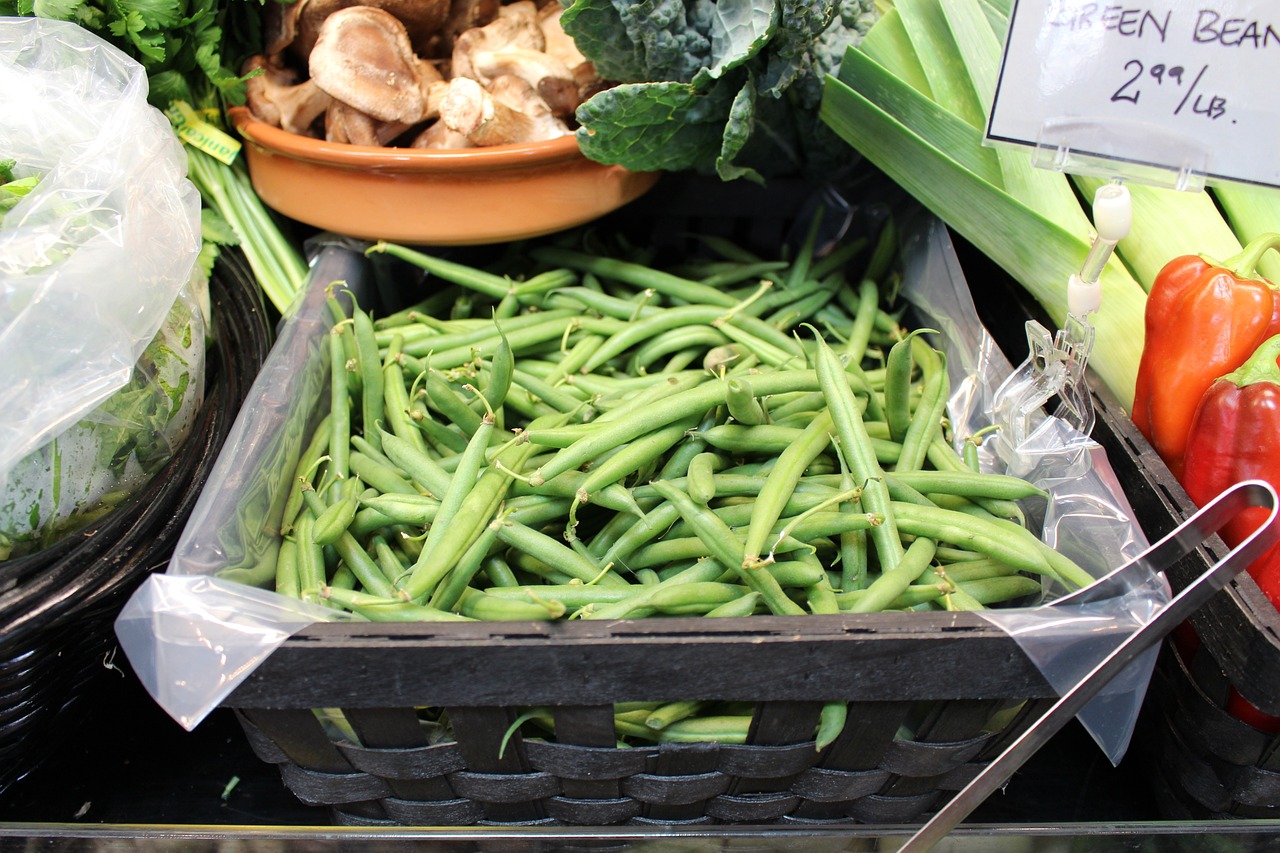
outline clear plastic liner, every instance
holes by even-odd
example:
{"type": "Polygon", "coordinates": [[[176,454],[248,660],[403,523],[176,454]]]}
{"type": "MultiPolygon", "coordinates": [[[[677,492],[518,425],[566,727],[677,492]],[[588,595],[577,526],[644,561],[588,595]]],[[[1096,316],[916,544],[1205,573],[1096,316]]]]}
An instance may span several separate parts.
{"type": "MultiPolygon", "coordinates": [[[[141,66],[109,43],[74,23],[36,18],[0,18],[0,160],[13,160],[13,177],[36,180],[30,191],[0,217],[0,494],[11,476],[41,477],[44,471],[13,470],[75,424],[84,432],[99,426],[89,439],[69,438],[66,444],[101,449],[111,440],[100,421],[120,414],[125,404],[100,408],[112,395],[137,381],[139,361],[165,325],[182,326],[192,313],[178,302],[180,292],[193,284],[200,244],[200,196],[186,176],[187,158],[166,117],[147,103],[148,80],[141,66]]],[[[165,400],[199,388],[203,365],[202,330],[177,374],[158,366],[155,381],[161,399],[147,410],[158,418],[165,400]],[[182,388],[162,386],[167,381],[182,382],[182,388]]],[[[139,430],[138,445],[155,442],[147,423],[109,425],[139,430]]],[[[185,348],[190,336],[182,335],[161,360],[185,348]]]]}
{"type": "MultiPolygon", "coordinates": [[[[1022,441],[999,448],[996,432],[979,447],[981,470],[1010,474],[1028,480],[1049,493],[1049,501],[1026,502],[1027,524],[1047,543],[1098,578],[1138,557],[1148,545],[1101,446],[1064,420],[1039,411],[1022,441]]],[[[946,354],[954,391],[948,407],[957,443],[992,426],[1006,432],[996,413],[996,391],[1013,369],[980,323],[945,227],[934,219],[909,229],[904,246],[904,296],[917,313],[916,324],[941,331],[939,345],[946,354]]],[[[1147,622],[1171,596],[1163,577],[1154,574],[1121,597],[1097,603],[986,610],[981,615],[1009,633],[1057,691],[1064,693],[1129,635],[1147,622]]],[[[1118,762],[1127,749],[1158,651],[1155,647],[1129,666],[1078,717],[1112,762],[1118,762]]]]}
{"type": "MultiPolygon", "coordinates": [[[[342,618],[340,613],[221,580],[229,578],[264,583],[273,572],[281,509],[306,437],[326,407],[327,347],[320,346],[330,321],[324,307],[325,285],[339,280],[365,305],[377,286],[375,268],[357,250],[325,244],[314,257],[306,300],[290,316],[231,433],[165,574],[153,575],[123,610],[116,624],[121,645],[157,701],[183,725],[191,729],[288,635],[283,625],[297,630],[313,621],[342,618]],[[217,575],[217,583],[195,584],[193,577],[217,575]],[[223,624],[224,613],[236,612],[235,624],[223,624]]],[[[929,216],[903,222],[904,294],[921,309],[915,323],[940,330],[952,375],[958,437],[982,427],[996,386],[1011,368],[979,321],[945,227],[929,216]]],[[[1035,451],[1031,474],[1053,486],[1054,498],[1043,508],[1027,507],[1045,517],[1045,535],[1098,577],[1125,563],[1146,546],[1100,447],[1086,436],[1066,435],[1046,429],[1042,435],[1056,443],[1035,451]]],[[[1076,639],[1093,637],[1092,625],[1058,617],[1052,631],[1038,631],[1038,616],[1012,617],[993,611],[988,616],[1017,636],[1053,685],[1067,662],[1086,672],[1095,652],[1079,657],[1076,639]]],[[[1105,741],[1123,747],[1133,720],[1126,713],[1115,725],[1098,723],[1105,741]]],[[[1013,614],[1038,614],[1038,608],[1020,608],[1013,614]]],[[[1115,621],[1108,611],[1096,618],[1115,621]]]]}

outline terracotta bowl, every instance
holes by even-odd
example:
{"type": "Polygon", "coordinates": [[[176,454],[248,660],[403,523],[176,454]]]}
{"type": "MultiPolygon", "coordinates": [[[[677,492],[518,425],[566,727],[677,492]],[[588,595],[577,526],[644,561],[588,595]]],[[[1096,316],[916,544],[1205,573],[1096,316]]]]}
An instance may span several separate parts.
{"type": "Polygon", "coordinates": [[[464,245],[502,242],[551,233],[593,220],[639,197],[655,183],[660,173],[639,173],[590,161],[582,155],[573,135],[545,142],[459,150],[428,150],[369,147],[329,142],[293,134],[254,119],[245,107],[234,107],[227,113],[244,140],[249,172],[255,191],[270,208],[307,225],[360,238],[417,244],[464,245]]]}

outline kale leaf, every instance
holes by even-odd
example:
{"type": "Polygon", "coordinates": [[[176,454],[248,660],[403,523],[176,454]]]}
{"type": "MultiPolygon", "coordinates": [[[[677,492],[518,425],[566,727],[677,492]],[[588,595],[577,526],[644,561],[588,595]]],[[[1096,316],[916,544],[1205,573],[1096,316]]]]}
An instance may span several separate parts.
{"type": "Polygon", "coordinates": [[[831,169],[849,161],[848,148],[817,119],[824,78],[837,70],[847,47],[857,44],[879,16],[874,0],[774,0],[765,3],[748,0],[647,0],[638,4],[617,0],[566,0],[563,25],[603,78],[621,84],[594,95],[578,109],[578,142],[588,158],[637,170],[693,171],[730,180],[744,178],[761,183],[775,176],[831,177],[831,169]]]}

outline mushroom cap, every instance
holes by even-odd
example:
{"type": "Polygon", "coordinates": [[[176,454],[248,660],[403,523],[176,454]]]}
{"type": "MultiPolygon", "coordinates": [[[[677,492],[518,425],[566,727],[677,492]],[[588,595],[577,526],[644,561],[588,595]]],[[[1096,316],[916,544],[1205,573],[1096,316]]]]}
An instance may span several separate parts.
{"type": "Polygon", "coordinates": [[[450,0],[297,0],[293,5],[300,7],[296,15],[295,31],[296,35],[291,47],[294,54],[307,62],[325,22],[333,13],[352,6],[361,5],[383,9],[398,18],[404,25],[415,51],[422,52],[443,26],[450,13],[450,0]]]}
{"type": "Polygon", "coordinates": [[[411,124],[423,119],[424,105],[418,58],[412,48],[405,28],[398,18],[379,8],[368,6],[351,6],[332,13],[325,20],[308,62],[311,77],[319,87],[335,98],[374,118],[411,124]]]}

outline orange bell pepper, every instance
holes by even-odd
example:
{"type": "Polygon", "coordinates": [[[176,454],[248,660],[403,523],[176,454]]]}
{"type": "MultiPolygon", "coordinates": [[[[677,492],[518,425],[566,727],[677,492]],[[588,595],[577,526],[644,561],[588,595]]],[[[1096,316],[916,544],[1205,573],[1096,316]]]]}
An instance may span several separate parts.
{"type": "Polygon", "coordinates": [[[1216,379],[1238,368],[1266,339],[1280,332],[1280,297],[1274,284],[1256,274],[1257,261],[1269,248],[1280,248],[1280,233],[1262,235],[1229,260],[1218,263],[1199,255],[1183,255],[1168,262],[1157,276],[1148,295],[1145,313],[1145,340],[1136,383],[1132,419],[1176,477],[1181,478],[1183,459],[1194,413],[1202,396],[1216,379]]]}

